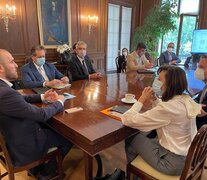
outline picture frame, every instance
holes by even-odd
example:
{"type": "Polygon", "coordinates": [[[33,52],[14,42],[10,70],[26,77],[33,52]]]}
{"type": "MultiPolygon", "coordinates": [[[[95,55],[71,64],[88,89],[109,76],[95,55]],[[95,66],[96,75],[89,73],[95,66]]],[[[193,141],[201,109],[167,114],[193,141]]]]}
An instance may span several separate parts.
{"type": "Polygon", "coordinates": [[[70,0],[37,0],[38,21],[40,38],[40,44],[44,46],[46,48],[56,48],[61,45],[64,44],[68,44],[70,48],[71,46],[72,48],[71,33],[71,17],[70,4],[70,0]]]}

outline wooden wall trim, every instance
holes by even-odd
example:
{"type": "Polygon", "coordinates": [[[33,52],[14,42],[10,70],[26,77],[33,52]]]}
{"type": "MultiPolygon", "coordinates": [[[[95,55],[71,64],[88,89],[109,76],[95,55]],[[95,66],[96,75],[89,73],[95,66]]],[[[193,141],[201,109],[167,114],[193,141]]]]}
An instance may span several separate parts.
{"type": "Polygon", "coordinates": [[[205,0],[200,0],[200,6],[199,19],[198,28],[201,29],[207,29],[207,1],[205,0]]]}

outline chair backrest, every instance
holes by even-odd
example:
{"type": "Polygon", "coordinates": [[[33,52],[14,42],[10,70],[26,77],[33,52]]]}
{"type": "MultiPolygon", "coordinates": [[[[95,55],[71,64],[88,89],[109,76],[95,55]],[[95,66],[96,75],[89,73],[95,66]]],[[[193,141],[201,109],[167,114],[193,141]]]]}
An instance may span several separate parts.
{"type": "Polygon", "coordinates": [[[66,75],[69,79],[69,83],[72,83],[73,78],[72,80],[72,74],[71,74],[69,66],[68,66],[66,70],[65,76],[66,75]]]}
{"type": "Polygon", "coordinates": [[[197,179],[201,179],[202,172],[207,155],[207,125],[203,125],[199,130],[195,137],[194,138],[189,149],[188,154],[186,158],[185,165],[180,178],[181,180],[183,179],[188,180],[197,179]]]}
{"type": "Polygon", "coordinates": [[[24,84],[23,84],[22,80],[18,79],[20,80],[9,81],[13,84],[12,88],[16,90],[23,89],[25,88],[24,84]]]}
{"type": "Polygon", "coordinates": [[[160,65],[160,61],[158,57],[156,60],[155,58],[155,64],[154,62],[155,66],[159,67],[160,65]]]}
{"type": "Polygon", "coordinates": [[[120,57],[116,57],[115,60],[115,62],[117,69],[119,68],[118,59],[120,57]]]}
{"type": "Polygon", "coordinates": [[[8,152],[5,141],[4,142],[4,138],[1,132],[0,133],[0,144],[1,148],[0,161],[3,166],[8,170],[6,171],[10,171],[14,169],[12,168],[14,168],[8,152]]]}

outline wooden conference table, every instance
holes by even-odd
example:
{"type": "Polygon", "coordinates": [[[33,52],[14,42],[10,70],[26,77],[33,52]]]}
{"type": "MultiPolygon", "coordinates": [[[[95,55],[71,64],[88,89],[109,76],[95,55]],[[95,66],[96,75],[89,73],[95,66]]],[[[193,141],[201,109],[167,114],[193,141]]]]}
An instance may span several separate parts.
{"type": "MultiPolygon", "coordinates": [[[[69,100],[65,101],[65,109],[74,107],[79,106],[83,108],[83,111],[78,112],[69,114],[65,112],[60,113],[56,115],[48,121],[48,124],[54,129],[76,145],[84,151],[85,161],[85,179],[88,180],[92,178],[93,161],[93,157],[101,151],[116,144],[117,143],[129,137],[137,132],[137,130],[124,126],[121,122],[101,113],[100,111],[115,105],[124,105],[121,101],[125,94],[126,93],[132,93],[136,95],[136,98],[140,96],[143,88],[152,84],[154,78],[154,74],[138,74],[133,72],[133,73],[108,74],[107,76],[103,77],[99,80],[83,80],[72,82],[72,86],[70,88],[66,88],[60,91],[60,93],[67,92],[76,96],[76,98],[69,100]]],[[[24,93],[29,93],[26,89],[24,93]]]]}
{"type": "Polygon", "coordinates": [[[48,121],[49,125],[57,131],[84,151],[85,161],[85,179],[90,180],[92,177],[93,161],[93,157],[98,153],[103,150],[114,145],[119,142],[136,133],[137,130],[124,126],[121,122],[103,114],[100,111],[109,107],[122,104],[121,99],[124,97],[125,93],[132,93],[137,95],[138,97],[145,86],[151,85],[152,81],[152,75],[146,75],[143,80],[138,79],[140,75],[136,73],[125,75],[127,74],[110,74],[105,77],[103,77],[99,80],[82,80],[73,82],[71,88],[66,89],[62,90],[76,96],[76,98],[69,100],[65,102],[65,109],[78,106],[82,107],[83,111],[75,112],[77,113],[67,114],[66,112],[58,114],[48,121]]]}

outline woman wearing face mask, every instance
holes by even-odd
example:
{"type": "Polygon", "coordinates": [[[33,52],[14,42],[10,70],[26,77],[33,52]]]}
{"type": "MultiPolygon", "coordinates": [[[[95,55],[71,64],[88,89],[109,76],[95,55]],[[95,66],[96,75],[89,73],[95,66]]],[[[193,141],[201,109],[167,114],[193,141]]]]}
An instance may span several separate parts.
{"type": "Polygon", "coordinates": [[[117,73],[120,73],[126,71],[126,58],[128,54],[128,49],[127,48],[123,48],[122,51],[122,56],[121,54],[118,58],[118,62],[117,73]]]}
{"type": "Polygon", "coordinates": [[[171,175],[180,175],[184,166],[186,156],[188,152],[188,149],[193,139],[197,132],[195,117],[201,113],[202,109],[201,105],[194,102],[192,98],[184,93],[187,88],[187,81],[185,73],[181,68],[175,66],[171,66],[163,66],[158,69],[159,78],[158,81],[160,81],[159,85],[162,92],[162,99],[160,100],[156,99],[154,91],[151,87],[147,87],[143,90],[142,94],[136,103],[123,115],[122,120],[123,124],[130,127],[138,129],[142,132],[126,140],[126,153],[128,162],[130,162],[139,155],[150,165],[154,168],[163,173],[171,175]],[[150,101],[154,100],[154,106],[152,109],[140,114],[140,111],[145,103],[150,100],[150,101]],[[152,130],[157,130],[157,138],[151,139],[146,137],[143,132],[148,132],[152,130]]]}
{"type": "Polygon", "coordinates": [[[160,67],[162,65],[168,65],[166,64],[172,65],[176,65],[181,62],[181,61],[173,51],[174,47],[174,42],[173,44],[172,42],[168,44],[167,49],[165,52],[161,53],[160,57],[159,58],[160,67]]]}

